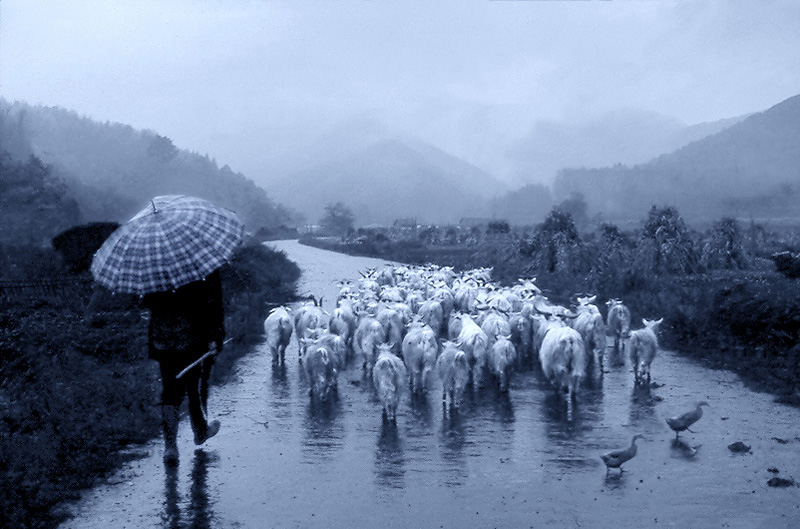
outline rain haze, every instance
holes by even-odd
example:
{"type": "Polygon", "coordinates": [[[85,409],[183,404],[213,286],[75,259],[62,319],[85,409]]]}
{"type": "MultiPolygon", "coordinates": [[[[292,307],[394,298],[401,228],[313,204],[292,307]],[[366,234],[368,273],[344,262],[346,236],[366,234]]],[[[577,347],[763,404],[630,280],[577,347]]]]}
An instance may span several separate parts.
{"type": "Polygon", "coordinates": [[[384,527],[582,527],[624,529],[655,527],[800,527],[800,29],[800,0],[0,0],[0,442],[0,527],[183,529],[282,527],[349,529],[384,527]]]}
{"type": "Polygon", "coordinates": [[[207,154],[269,190],[276,178],[315,160],[297,152],[318,137],[347,124],[368,122],[386,134],[414,136],[474,165],[513,187],[532,182],[550,184],[558,166],[641,162],[661,153],[628,145],[594,158],[583,153],[558,153],[522,170],[514,160],[514,146],[546,126],[578,127],[627,114],[639,116],[639,121],[691,125],[737,117],[762,110],[800,92],[800,4],[791,0],[745,1],[452,1],[436,2],[300,1],[111,1],[107,2],[4,0],[0,9],[0,72],[4,99],[64,107],[99,121],[116,121],[169,136],[178,147],[207,154]]]}

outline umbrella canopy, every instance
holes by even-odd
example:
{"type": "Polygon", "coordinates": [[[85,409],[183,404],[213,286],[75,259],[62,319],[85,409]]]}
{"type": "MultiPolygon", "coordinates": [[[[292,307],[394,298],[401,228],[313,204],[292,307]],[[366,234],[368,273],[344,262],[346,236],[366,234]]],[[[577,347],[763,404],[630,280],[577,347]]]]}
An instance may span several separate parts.
{"type": "Polygon", "coordinates": [[[95,254],[91,267],[91,272],[97,282],[115,292],[139,294],[172,290],[191,282],[204,278],[227,261],[243,237],[244,226],[233,212],[202,199],[180,195],[156,196],[150,204],[112,234],[95,254]]]}

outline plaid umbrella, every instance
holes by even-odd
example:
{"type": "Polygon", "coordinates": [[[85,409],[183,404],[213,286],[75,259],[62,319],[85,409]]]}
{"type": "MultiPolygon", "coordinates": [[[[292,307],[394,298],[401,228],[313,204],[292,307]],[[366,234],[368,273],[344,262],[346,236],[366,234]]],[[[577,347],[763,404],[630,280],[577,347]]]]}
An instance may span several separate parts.
{"type": "Polygon", "coordinates": [[[202,279],[226,262],[243,237],[244,226],[233,212],[201,199],[180,195],[156,196],[150,204],[112,234],[95,254],[91,267],[91,271],[96,281],[112,291],[137,294],[172,290],[191,282],[202,279]]]}

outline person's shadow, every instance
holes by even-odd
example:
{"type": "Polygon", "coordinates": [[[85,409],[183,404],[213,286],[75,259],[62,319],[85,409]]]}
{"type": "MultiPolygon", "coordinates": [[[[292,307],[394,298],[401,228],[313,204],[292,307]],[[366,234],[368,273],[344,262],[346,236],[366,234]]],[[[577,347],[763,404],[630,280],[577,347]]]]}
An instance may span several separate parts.
{"type": "Polygon", "coordinates": [[[189,495],[189,506],[185,515],[187,520],[182,524],[181,497],[178,489],[179,479],[179,468],[165,466],[165,507],[163,515],[164,527],[168,529],[180,529],[187,526],[196,529],[207,529],[212,527],[213,516],[207,488],[208,466],[213,456],[201,449],[196,449],[194,455],[193,464],[191,472],[191,485],[189,495]]]}
{"type": "Polygon", "coordinates": [[[195,529],[203,529],[212,527],[212,514],[207,487],[208,469],[209,463],[213,456],[202,449],[196,449],[191,474],[192,482],[190,492],[190,501],[189,514],[192,521],[191,527],[195,529]]]}
{"type": "Polygon", "coordinates": [[[168,529],[179,529],[181,525],[180,499],[180,495],[178,491],[178,470],[177,466],[165,466],[165,495],[164,512],[162,516],[164,523],[164,527],[168,529]]]}

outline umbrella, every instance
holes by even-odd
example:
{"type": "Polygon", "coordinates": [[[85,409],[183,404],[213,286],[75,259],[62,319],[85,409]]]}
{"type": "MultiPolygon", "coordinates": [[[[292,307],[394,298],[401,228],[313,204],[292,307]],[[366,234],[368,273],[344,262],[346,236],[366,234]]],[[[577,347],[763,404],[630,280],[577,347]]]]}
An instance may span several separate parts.
{"type": "Polygon", "coordinates": [[[113,291],[143,295],[147,293],[173,290],[188,283],[204,278],[227,261],[243,237],[244,227],[234,212],[198,198],[180,195],[156,196],[150,204],[112,234],[95,254],[91,267],[91,272],[97,282],[113,291]]]}

